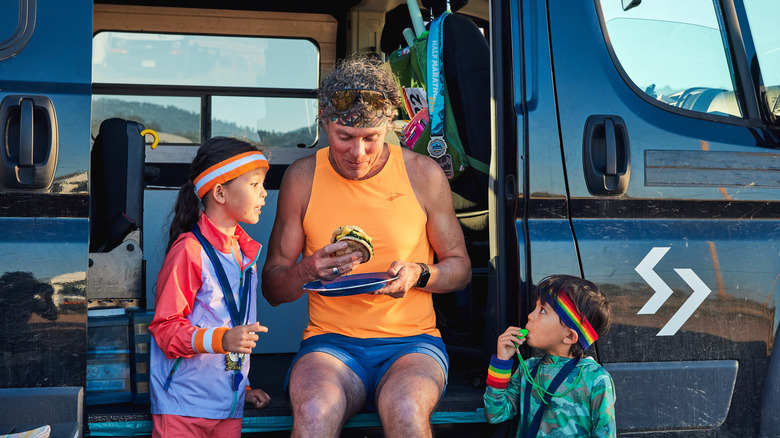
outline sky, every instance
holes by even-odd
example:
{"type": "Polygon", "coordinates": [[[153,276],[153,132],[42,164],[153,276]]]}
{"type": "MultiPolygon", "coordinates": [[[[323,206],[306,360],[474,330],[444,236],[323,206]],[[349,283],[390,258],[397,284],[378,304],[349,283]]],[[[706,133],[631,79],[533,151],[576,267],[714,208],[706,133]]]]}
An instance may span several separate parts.
{"type": "MultiPolygon", "coordinates": [[[[602,0],[600,3],[613,46],[621,63],[635,82],[642,88],[652,83],[662,87],[667,85],[673,88],[689,88],[692,80],[699,86],[732,89],[732,82],[726,56],[726,51],[716,11],[718,3],[711,0],[644,0],[639,6],[623,12],[620,0],[602,0]],[[671,83],[658,82],[666,80],[671,83]]],[[[776,23],[780,13],[780,0],[750,0],[744,2],[762,70],[765,85],[780,85],[780,35],[776,30],[776,23]]]]}

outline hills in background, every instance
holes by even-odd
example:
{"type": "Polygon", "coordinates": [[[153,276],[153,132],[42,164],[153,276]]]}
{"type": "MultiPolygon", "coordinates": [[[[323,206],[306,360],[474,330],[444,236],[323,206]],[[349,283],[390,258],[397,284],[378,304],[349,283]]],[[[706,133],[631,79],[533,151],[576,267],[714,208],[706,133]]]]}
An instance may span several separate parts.
{"type": "MultiPolygon", "coordinates": [[[[130,102],[118,99],[106,98],[93,99],[92,106],[92,133],[93,139],[98,133],[100,123],[106,119],[116,117],[134,121],[143,124],[146,128],[154,130],[161,136],[161,143],[186,144],[200,144],[200,114],[171,105],[163,105],[144,102],[130,102]]],[[[221,120],[213,120],[212,125],[212,135],[234,136],[241,138],[247,138],[266,146],[295,148],[299,144],[311,145],[316,141],[317,129],[316,124],[286,132],[266,131],[221,120]]]]}

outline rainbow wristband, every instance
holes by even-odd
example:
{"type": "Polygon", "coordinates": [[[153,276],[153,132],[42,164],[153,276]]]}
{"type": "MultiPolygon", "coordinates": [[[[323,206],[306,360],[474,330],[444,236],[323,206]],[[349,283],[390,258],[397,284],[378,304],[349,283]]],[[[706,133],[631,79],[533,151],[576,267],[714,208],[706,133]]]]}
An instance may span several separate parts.
{"type": "Polygon", "coordinates": [[[501,389],[505,389],[508,385],[511,375],[511,371],[513,363],[513,359],[501,360],[495,354],[491,357],[486,384],[494,388],[501,389]]]}

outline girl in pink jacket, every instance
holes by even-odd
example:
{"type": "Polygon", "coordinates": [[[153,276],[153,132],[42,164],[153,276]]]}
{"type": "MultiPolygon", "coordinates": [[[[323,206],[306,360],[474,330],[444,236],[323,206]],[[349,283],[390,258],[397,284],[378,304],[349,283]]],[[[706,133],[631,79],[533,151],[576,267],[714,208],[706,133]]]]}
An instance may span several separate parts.
{"type": "Polygon", "coordinates": [[[263,185],[269,165],[267,159],[254,145],[239,139],[217,137],[203,143],[192,163],[190,180],[180,189],[170,230],[165,260],[158,276],[154,318],[148,329],[153,335],[150,366],[150,385],[153,420],[153,437],[185,436],[189,437],[240,436],[244,402],[250,402],[260,409],[271,401],[266,393],[248,386],[249,356],[258,339],[257,333],[268,329],[258,323],[256,314],[257,260],[262,246],[247,235],[237,222],[256,224],[267,194],[263,185]]]}

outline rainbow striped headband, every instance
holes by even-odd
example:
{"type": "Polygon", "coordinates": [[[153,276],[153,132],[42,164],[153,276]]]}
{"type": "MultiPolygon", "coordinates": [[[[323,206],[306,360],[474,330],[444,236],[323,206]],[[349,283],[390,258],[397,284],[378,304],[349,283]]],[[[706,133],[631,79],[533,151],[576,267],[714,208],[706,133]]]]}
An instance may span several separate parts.
{"type": "Polygon", "coordinates": [[[216,184],[222,184],[252,170],[262,168],[269,169],[268,159],[259,151],[251,151],[237,155],[211,166],[195,178],[194,183],[196,192],[199,198],[203,198],[216,184]]]}
{"type": "Polygon", "coordinates": [[[569,296],[560,290],[554,300],[552,294],[548,294],[548,302],[559,316],[565,325],[577,332],[579,342],[585,350],[598,339],[598,335],[587,320],[576,308],[569,296]]]}

